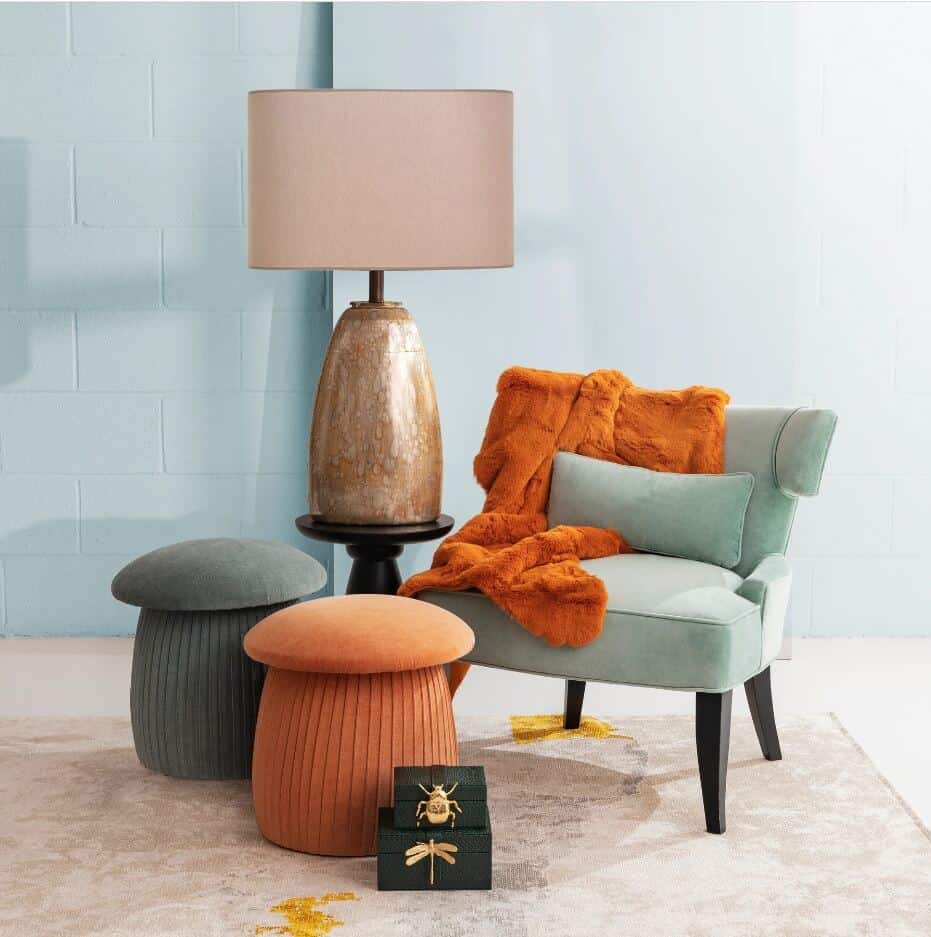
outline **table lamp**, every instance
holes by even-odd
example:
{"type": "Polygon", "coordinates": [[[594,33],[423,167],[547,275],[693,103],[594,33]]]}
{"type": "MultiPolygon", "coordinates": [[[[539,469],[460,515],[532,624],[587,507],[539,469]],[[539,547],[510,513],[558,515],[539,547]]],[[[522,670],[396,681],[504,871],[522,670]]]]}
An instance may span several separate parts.
{"type": "Polygon", "coordinates": [[[416,324],[402,304],[384,300],[384,271],[507,267],[513,265],[512,94],[504,91],[412,90],[269,90],[249,93],[248,254],[250,267],[276,269],[369,270],[369,298],[350,304],[334,329],[320,375],[310,436],[309,473],[310,514],[325,524],[398,525],[431,522],[439,515],[442,477],[442,443],[432,375],[416,324]]]}

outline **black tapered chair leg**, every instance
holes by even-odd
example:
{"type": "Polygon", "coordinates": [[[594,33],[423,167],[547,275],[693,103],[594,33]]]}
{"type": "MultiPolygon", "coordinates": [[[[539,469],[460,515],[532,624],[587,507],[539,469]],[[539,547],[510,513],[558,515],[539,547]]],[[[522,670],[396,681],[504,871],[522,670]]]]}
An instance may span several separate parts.
{"type": "Polygon", "coordinates": [[[774,715],[770,667],[745,682],[744,686],[755,729],[763,755],[769,761],[781,760],[782,756],[774,715]]]}
{"type": "Polygon", "coordinates": [[[697,692],[696,697],[696,740],[699,770],[707,832],[721,835],[726,829],[725,812],[726,780],[729,748],[732,699],[732,690],[722,693],[697,692]]]}
{"type": "Polygon", "coordinates": [[[569,679],[566,681],[564,715],[564,729],[578,729],[580,725],[586,682],[569,679]]]}

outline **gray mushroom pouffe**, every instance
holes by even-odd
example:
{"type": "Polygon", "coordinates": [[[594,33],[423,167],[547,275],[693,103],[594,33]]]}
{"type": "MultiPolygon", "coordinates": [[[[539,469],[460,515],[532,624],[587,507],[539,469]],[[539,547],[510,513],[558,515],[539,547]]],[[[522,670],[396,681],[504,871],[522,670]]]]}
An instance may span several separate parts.
{"type": "Polygon", "coordinates": [[[273,612],[324,588],[327,574],[321,564],[294,547],[261,540],[220,538],[188,541],[157,549],[129,563],[114,578],[111,591],[116,599],[140,608],[133,654],[131,685],[131,717],[136,753],[144,766],[172,777],[197,779],[242,779],[250,777],[254,732],[266,667],[249,659],[242,650],[242,638],[253,625],[273,612]]]}

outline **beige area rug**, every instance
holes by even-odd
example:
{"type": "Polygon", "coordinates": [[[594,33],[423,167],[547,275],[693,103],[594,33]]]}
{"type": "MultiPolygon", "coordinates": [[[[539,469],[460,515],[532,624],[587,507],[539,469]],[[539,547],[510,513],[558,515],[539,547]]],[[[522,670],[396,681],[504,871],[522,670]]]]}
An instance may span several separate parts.
{"type": "Polygon", "coordinates": [[[0,721],[0,933],[5,937],[64,935],[208,937],[223,935],[482,937],[564,937],[568,935],[635,935],[639,937],[866,935],[931,935],[931,839],[838,723],[828,715],[793,719],[781,726],[784,762],[763,762],[749,721],[734,719],[728,791],[728,833],[719,837],[704,833],[691,720],[685,717],[608,719],[623,738],[562,738],[515,744],[507,720],[461,720],[462,761],[486,765],[494,837],[495,887],[492,892],[377,892],[374,859],[327,859],[284,851],[262,840],[252,820],[248,783],[176,781],[147,772],[136,761],[125,721],[0,721]]]}

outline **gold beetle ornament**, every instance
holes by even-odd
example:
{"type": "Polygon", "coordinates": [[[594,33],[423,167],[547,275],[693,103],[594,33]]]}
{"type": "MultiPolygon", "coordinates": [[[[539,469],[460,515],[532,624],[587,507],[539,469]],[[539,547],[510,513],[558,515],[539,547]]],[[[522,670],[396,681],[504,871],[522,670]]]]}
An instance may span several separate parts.
{"type": "Polygon", "coordinates": [[[427,799],[418,802],[415,816],[418,828],[422,819],[426,819],[431,824],[440,824],[450,821],[450,829],[455,827],[456,811],[460,814],[464,812],[456,800],[450,799],[450,795],[454,792],[459,783],[457,780],[447,792],[441,784],[433,785],[432,790],[428,790],[421,784],[417,785],[427,795],[427,799]]]}

